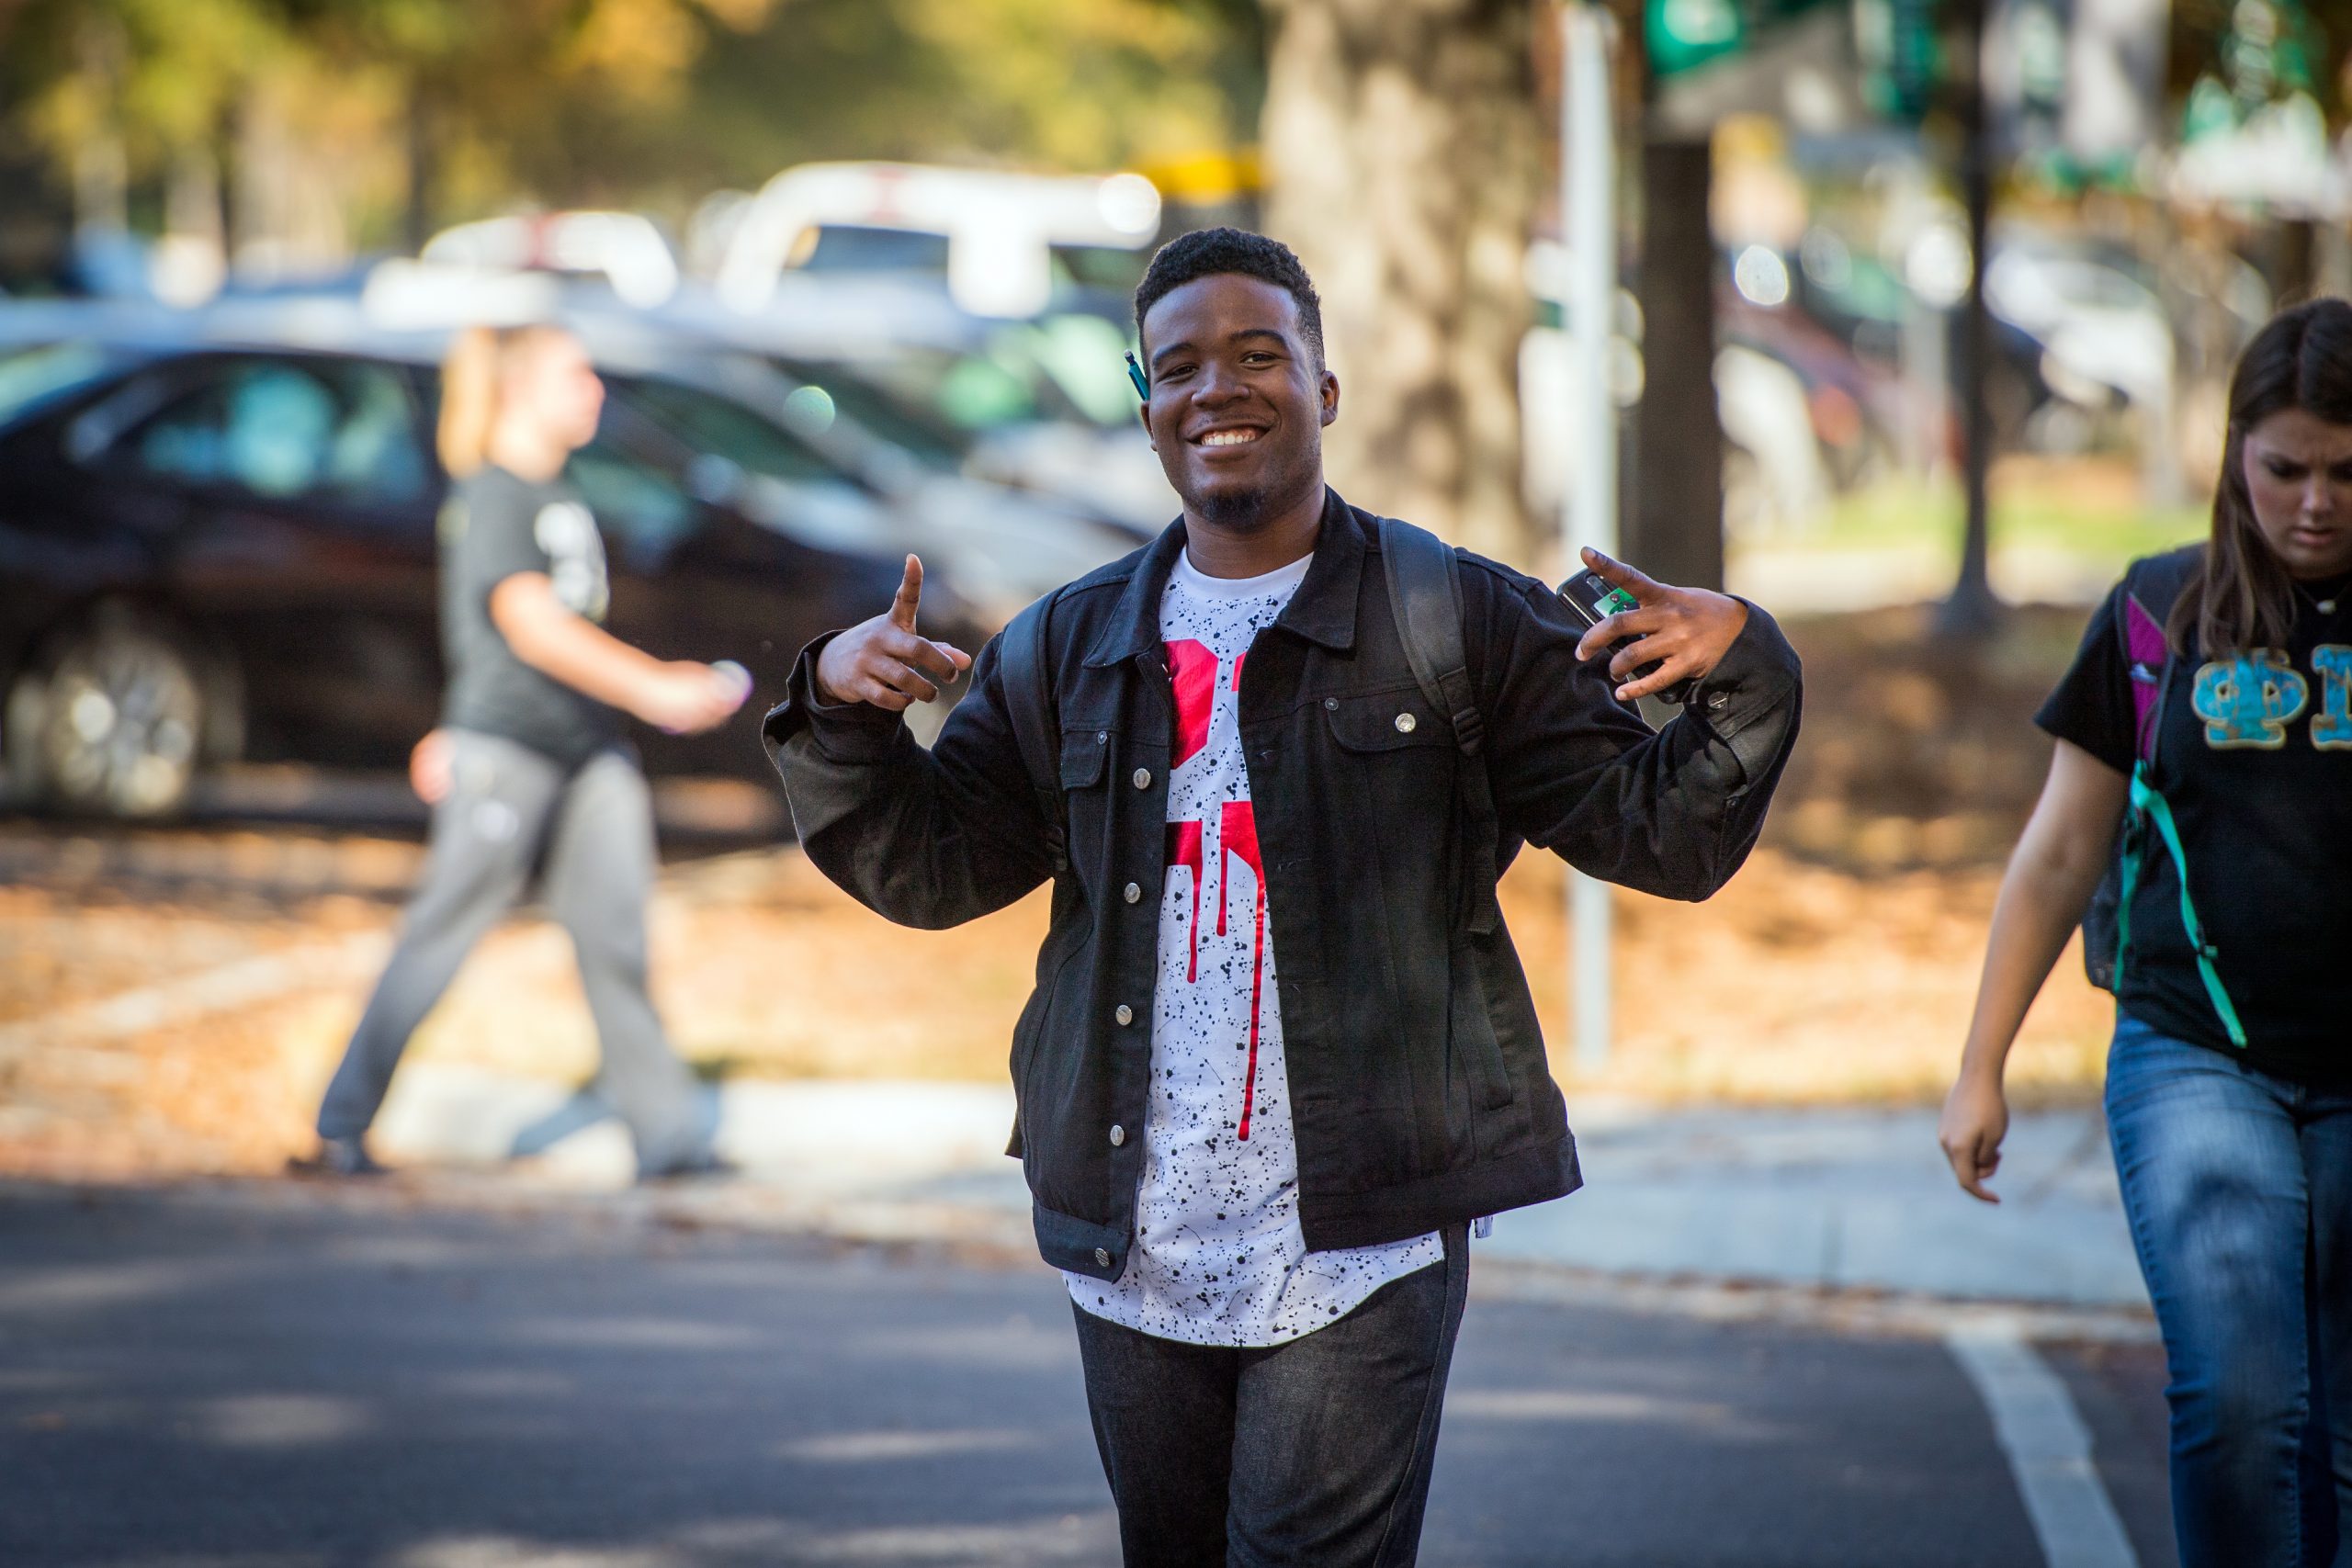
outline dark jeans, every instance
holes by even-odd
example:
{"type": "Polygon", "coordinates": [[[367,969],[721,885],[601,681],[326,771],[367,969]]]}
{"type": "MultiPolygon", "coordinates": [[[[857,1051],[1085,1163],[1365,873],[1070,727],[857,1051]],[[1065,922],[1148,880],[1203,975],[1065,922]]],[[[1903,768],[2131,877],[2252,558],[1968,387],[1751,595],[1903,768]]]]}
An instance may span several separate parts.
{"type": "Polygon", "coordinates": [[[1468,1252],[1464,1226],[1446,1229],[1444,1261],[1390,1282],[1338,1321],[1278,1347],[1238,1348],[1197,1346],[1148,1336],[1074,1308],[1093,1427],[1118,1513],[1125,1568],[1406,1568],[1416,1561],[1447,1375],[1466,1296],[1468,1252]]]}
{"type": "Polygon", "coordinates": [[[2176,1530],[2184,1568],[2352,1568],[2352,1089],[2319,1090],[2258,1072],[2233,1055],[2173,1038],[2120,1013],[2108,1068],[2107,1111],[2128,1217],[2165,1344],[2170,1372],[2171,1481],[2176,1530]]]}

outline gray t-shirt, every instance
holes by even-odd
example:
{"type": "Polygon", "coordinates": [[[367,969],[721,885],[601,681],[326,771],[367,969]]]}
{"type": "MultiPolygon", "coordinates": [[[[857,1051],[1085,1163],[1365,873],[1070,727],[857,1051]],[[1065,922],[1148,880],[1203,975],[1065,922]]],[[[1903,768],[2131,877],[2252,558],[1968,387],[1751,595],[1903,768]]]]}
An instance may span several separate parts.
{"type": "Polygon", "coordinates": [[[617,738],[621,726],[616,710],[553,679],[518,660],[490,616],[492,591],[510,575],[544,572],[563,605],[595,624],[605,617],[609,592],[605,558],[594,518],[576,494],[564,484],[530,482],[496,467],[486,467],[455,484],[439,517],[442,639],[450,678],[442,723],[520,742],[568,768],[576,767],[617,738]]]}

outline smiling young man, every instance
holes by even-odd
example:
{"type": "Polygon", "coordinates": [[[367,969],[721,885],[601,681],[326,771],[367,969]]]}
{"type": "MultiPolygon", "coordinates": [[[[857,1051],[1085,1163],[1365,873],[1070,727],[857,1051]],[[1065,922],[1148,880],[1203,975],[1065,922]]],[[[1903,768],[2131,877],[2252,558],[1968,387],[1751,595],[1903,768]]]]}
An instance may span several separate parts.
{"type": "Polygon", "coordinates": [[[1798,661],[1764,613],[1721,594],[1664,587],[1590,552],[1586,560],[1640,602],[1589,633],[1551,589],[1488,560],[1453,552],[1472,705],[1453,716],[1425,698],[1393,604],[1379,522],[1326,487],[1319,434],[1340,412],[1312,283],[1286,247],[1222,228],[1181,236],[1158,253],[1135,301],[1149,388],[1143,420],[1184,512],[1156,543],[1048,596],[1032,665],[993,641],[978,660],[917,632],[918,561],[888,613],[809,646],[765,732],[811,860],[862,901],[901,924],[942,928],[989,912],[1054,878],[1053,919],[1012,1045],[1017,1127],[1041,1250],[1069,1285],[1091,1414],[1129,1564],[1406,1564],[1415,1560],[1447,1370],[1464,1307],[1471,1221],[1573,1190],[1577,1159],[1494,884],[1522,841],[1553,850],[1589,873],[1669,897],[1703,898],[1733,874],[1753,842],[1797,725],[1798,661]],[[898,716],[970,669],[975,685],[926,754],[898,716]],[[1692,678],[1687,713],[1653,734],[1627,700],[1692,678]],[[1050,786],[1035,788],[1015,714],[1050,715],[1050,786]]]}

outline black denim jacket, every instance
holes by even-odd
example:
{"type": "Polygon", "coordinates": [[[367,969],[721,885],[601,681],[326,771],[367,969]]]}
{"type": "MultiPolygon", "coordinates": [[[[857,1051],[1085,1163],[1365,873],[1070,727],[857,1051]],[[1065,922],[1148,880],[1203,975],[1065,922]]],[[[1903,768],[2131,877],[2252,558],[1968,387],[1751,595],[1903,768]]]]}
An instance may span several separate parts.
{"type": "MultiPolygon", "coordinates": [[[[1772,620],[1758,609],[1685,712],[1656,734],[1611,695],[1602,660],[1575,660],[1581,626],[1545,584],[1460,551],[1465,638],[1502,843],[1491,856],[1473,844],[1454,783],[1465,758],[1413,680],[1390,609],[1374,519],[1330,495],[1306,578],[1247,659],[1238,701],[1266,882],[1299,1168],[1300,1217],[1310,1250],[1378,1244],[1565,1194],[1580,1184],[1575,1150],[1519,959],[1492,907],[1493,879],[1523,841],[1552,850],[1591,875],[1671,898],[1702,899],[1727,881],[1753,845],[1798,727],[1800,664],[1772,620]]],[[[1152,544],[1062,590],[1045,639],[1057,711],[1069,855],[1010,1061],[1019,1106],[1012,1150],[1023,1159],[1042,1255],[1056,1266],[1115,1280],[1131,1246],[1144,1144],[1174,707],[1159,628],[1159,602],[1185,535],[1180,521],[1152,544]]],[[[991,642],[933,750],[920,749],[897,716],[867,705],[818,703],[811,682],[821,638],[805,650],[763,732],[808,854],[829,877],[888,919],[917,928],[946,928],[1004,907],[1054,874],[1044,821],[1011,728],[991,642]]]]}

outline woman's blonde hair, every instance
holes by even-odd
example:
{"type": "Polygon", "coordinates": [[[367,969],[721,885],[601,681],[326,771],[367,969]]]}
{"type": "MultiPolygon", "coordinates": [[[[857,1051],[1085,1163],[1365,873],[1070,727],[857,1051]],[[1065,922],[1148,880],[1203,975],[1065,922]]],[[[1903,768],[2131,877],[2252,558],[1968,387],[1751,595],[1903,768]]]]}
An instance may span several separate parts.
{"type": "Polygon", "coordinates": [[[561,329],[542,323],[513,327],[472,326],[460,331],[443,361],[436,446],[444,468],[452,479],[463,478],[483,468],[491,434],[500,417],[503,385],[518,354],[545,339],[561,335],[561,329]]]}

